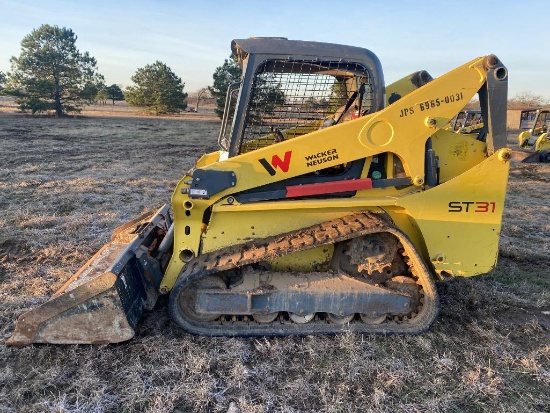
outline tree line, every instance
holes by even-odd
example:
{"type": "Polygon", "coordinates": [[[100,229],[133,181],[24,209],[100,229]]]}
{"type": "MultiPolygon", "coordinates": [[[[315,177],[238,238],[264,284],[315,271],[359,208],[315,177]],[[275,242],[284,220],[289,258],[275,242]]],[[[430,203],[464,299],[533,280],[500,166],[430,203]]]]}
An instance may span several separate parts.
{"type": "MultiPolygon", "coordinates": [[[[96,59],[87,52],[81,53],[76,47],[77,35],[70,29],[45,24],[34,30],[21,41],[21,54],[10,59],[11,71],[6,73],[0,72],[0,94],[10,95],[14,97],[21,111],[34,113],[53,112],[57,118],[73,112],[79,113],[83,106],[98,102],[106,105],[108,100],[114,105],[116,101],[125,100],[129,105],[142,108],[147,112],[157,115],[177,113],[186,109],[188,94],[184,92],[185,83],[165,63],[158,61],[137,69],[131,79],[134,84],[123,91],[116,83],[107,87],[103,76],[98,72],[96,59]]],[[[199,100],[209,94],[216,100],[216,114],[221,118],[223,114],[227,88],[231,84],[240,80],[241,70],[236,59],[231,55],[221,66],[217,67],[213,75],[213,85],[199,90],[195,110],[198,109],[199,100]]],[[[550,105],[550,101],[541,96],[527,92],[523,92],[508,100],[508,108],[513,109],[550,105]]],[[[277,99],[268,100],[273,103],[284,99],[280,91],[267,89],[266,94],[274,95],[277,99]]]]}
{"type": "MultiPolygon", "coordinates": [[[[83,106],[97,102],[104,104],[125,100],[131,106],[143,108],[147,112],[157,115],[177,113],[186,109],[188,94],[184,92],[185,83],[171,69],[165,62],[157,61],[137,69],[131,79],[134,85],[127,87],[124,91],[116,84],[106,85],[104,77],[98,72],[96,59],[87,52],[80,52],[76,46],[77,35],[70,29],[46,24],[34,30],[21,40],[21,52],[19,56],[14,56],[10,59],[11,71],[4,73],[0,71],[0,94],[13,96],[21,111],[35,113],[54,113],[57,118],[72,113],[79,113],[83,106]]],[[[229,64],[227,59],[224,64],[216,69],[213,86],[201,89],[197,98],[196,111],[198,106],[198,100],[210,93],[222,107],[215,110],[218,115],[222,114],[226,87],[231,83],[240,80],[241,71],[236,61],[232,58],[229,64]]]]}

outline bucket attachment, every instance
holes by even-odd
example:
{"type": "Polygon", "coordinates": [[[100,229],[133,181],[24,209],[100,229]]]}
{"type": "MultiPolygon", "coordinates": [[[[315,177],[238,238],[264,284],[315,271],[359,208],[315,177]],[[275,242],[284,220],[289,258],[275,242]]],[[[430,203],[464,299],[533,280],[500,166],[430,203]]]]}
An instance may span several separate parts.
{"type": "Polygon", "coordinates": [[[33,343],[71,344],[86,344],[113,343],[125,341],[133,337],[135,328],[142,314],[144,309],[152,309],[158,297],[158,290],[165,266],[170,257],[173,237],[169,205],[165,205],[154,214],[143,215],[115,229],[111,238],[111,242],[105,245],[58,290],[49,301],[21,315],[17,320],[15,330],[11,337],[6,341],[6,345],[23,346],[33,343]]]}
{"type": "Polygon", "coordinates": [[[545,160],[545,159],[547,151],[537,151],[531,153],[521,161],[524,163],[540,163],[549,162],[545,160]]]}
{"type": "Polygon", "coordinates": [[[536,151],[528,149],[518,148],[520,149],[513,149],[511,156],[512,161],[516,162],[527,163],[540,163],[545,161],[540,157],[544,151],[536,151]]]}

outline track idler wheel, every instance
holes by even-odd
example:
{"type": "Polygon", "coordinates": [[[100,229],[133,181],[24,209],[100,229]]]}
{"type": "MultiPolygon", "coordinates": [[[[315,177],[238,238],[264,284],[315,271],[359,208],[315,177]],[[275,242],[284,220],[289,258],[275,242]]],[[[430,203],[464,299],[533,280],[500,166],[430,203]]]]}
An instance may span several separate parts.
{"type": "Polygon", "coordinates": [[[216,276],[207,276],[193,283],[182,291],[179,295],[177,302],[178,306],[178,310],[188,318],[194,321],[203,322],[213,321],[221,316],[221,314],[199,313],[195,310],[197,295],[197,290],[212,289],[227,289],[225,282],[216,276]]]}
{"type": "Polygon", "coordinates": [[[314,319],[315,314],[313,313],[301,315],[294,313],[289,313],[289,317],[292,322],[299,324],[304,324],[309,322],[314,319]]]}
{"type": "Polygon", "coordinates": [[[363,322],[367,324],[374,325],[378,325],[382,323],[386,320],[386,314],[378,316],[372,316],[365,314],[360,314],[360,317],[363,322]]]}
{"type": "Polygon", "coordinates": [[[275,312],[271,313],[263,314],[257,313],[253,314],[254,320],[259,323],[270,323],[276,320],[279,314],[278,312],[275,312]]]}

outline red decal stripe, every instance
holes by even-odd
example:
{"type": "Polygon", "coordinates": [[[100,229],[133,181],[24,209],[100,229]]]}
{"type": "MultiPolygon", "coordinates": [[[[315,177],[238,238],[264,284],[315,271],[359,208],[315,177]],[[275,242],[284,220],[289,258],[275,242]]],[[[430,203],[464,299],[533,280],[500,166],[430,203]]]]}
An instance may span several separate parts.
{"type": "Polygon", "coordinates": [[[335,193],[368,189],[372,189],[372,181],[369,177],[364,179],[348,180],[319,183],[290,186],[286,188],[287,191],[286,196],[287,198],[308,196],[335,193]]]}

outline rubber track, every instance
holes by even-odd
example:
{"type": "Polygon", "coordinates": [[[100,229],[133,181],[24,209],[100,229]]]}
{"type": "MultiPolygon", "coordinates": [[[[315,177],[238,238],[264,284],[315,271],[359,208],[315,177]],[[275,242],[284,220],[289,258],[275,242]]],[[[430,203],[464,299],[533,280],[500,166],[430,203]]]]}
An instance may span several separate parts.
{"type": "Polygon", "coordinates": [[[372,334],[418,334],[427,330],[437,315],[438,309],[438,298],[434,282],[426,265],[408,237],[396,227],[382,219],[381,214],[364,211],[292,232],[232,246],[205,254],[190,261],[181,272],[170,296],[169,307],[173,319],[180,327],[194,334],[216,336],[269,336],[331,334],[346,331],[372,334]],[[201,278],[219,272],[237,268],[293,253],[343,241],[377,232],[387,232],[396,236],[405,250],[404,254],[408,259],[407,265],[421,287],[423,296],[418,312],[410,319],[388,318],[380,325],[366,324],[359,320],[354,320],[341,326],[324,320],[318,320],[305,324],[297,324],[280,317],[272,323],[258,323],[254,321],[226,321],[224,317],[212,322],[199,322],[185,318],[179,310],[177,296],[188,284],[201,278]]]}

